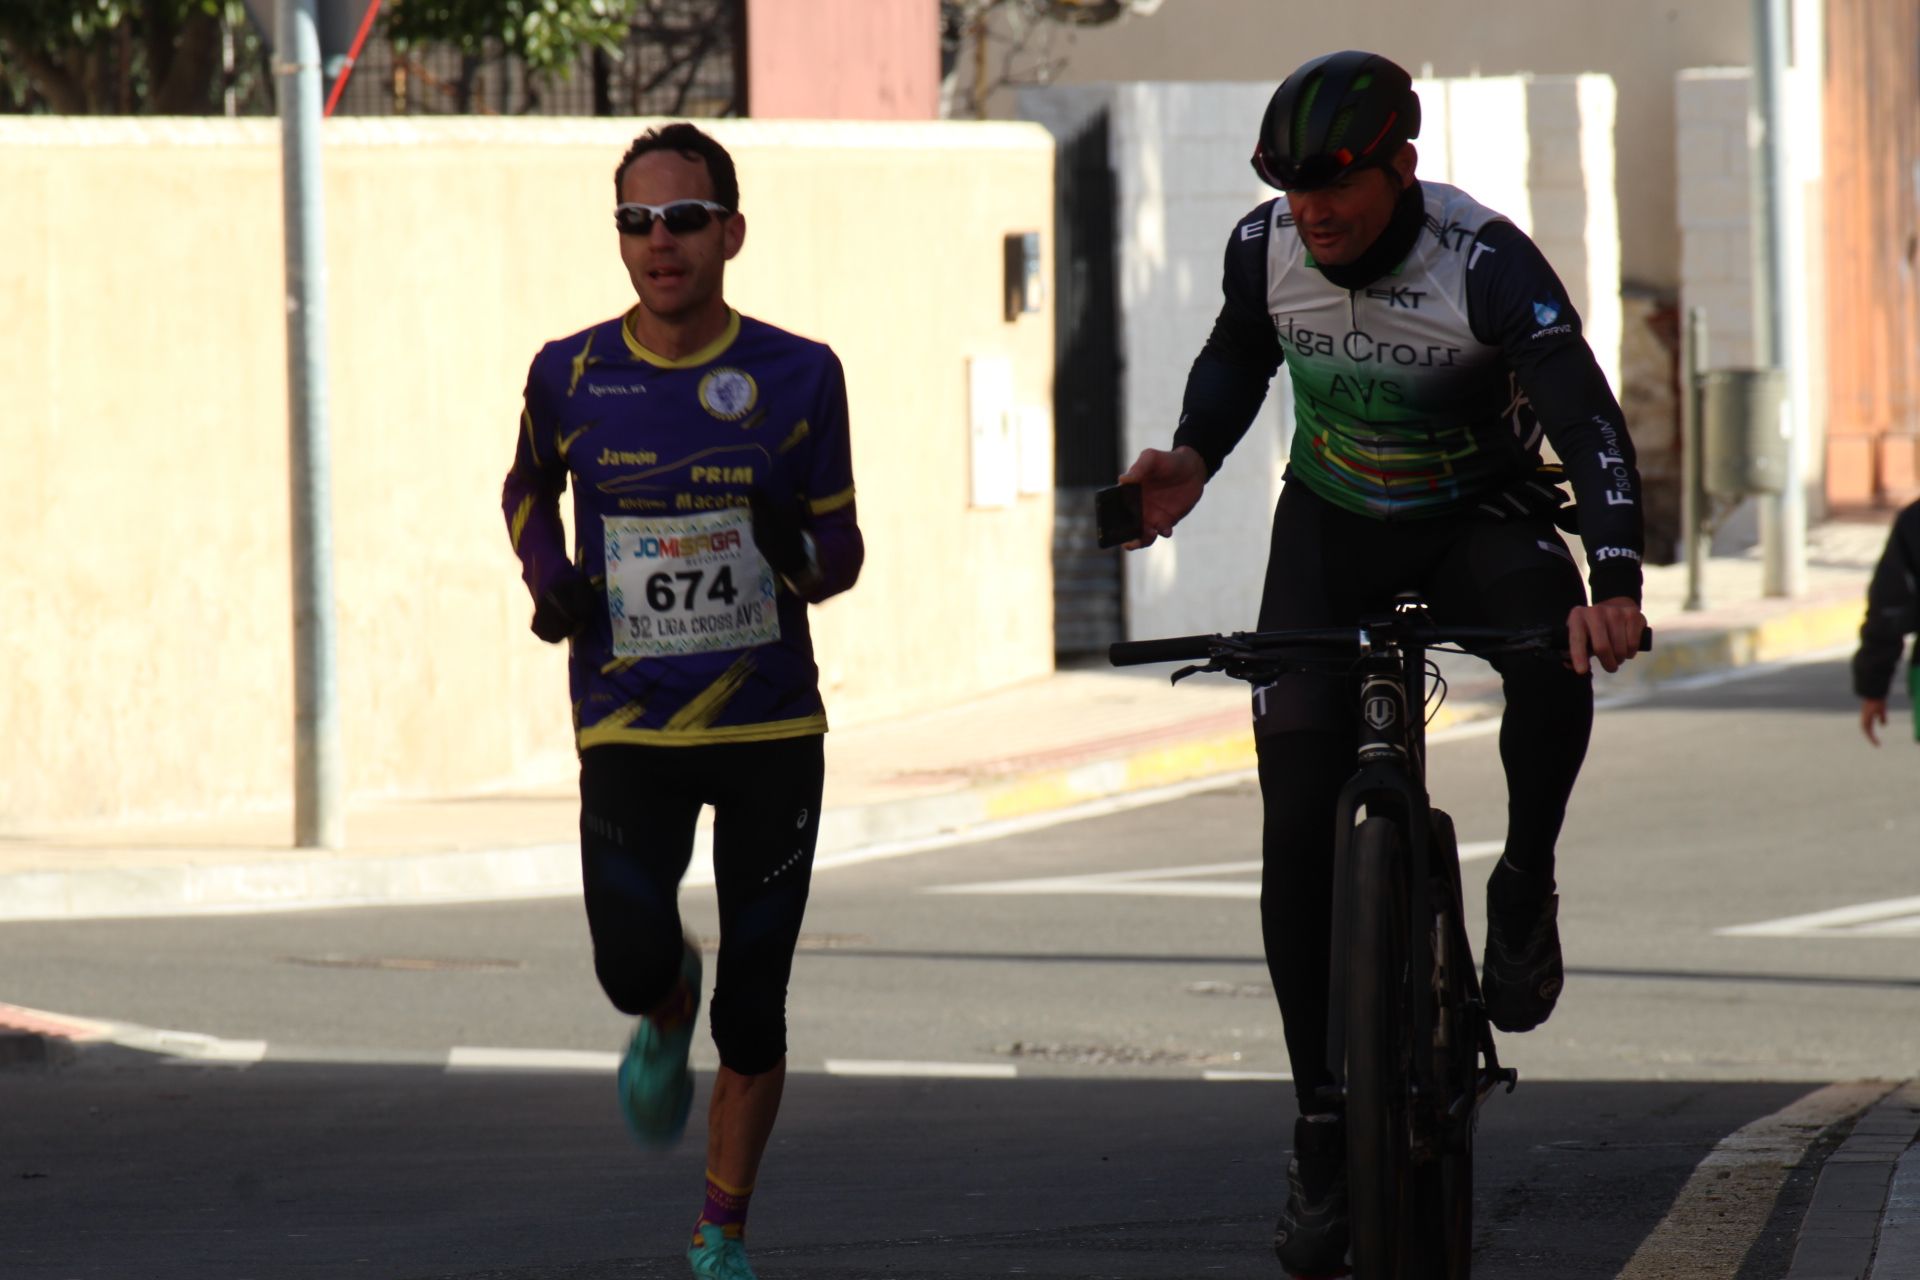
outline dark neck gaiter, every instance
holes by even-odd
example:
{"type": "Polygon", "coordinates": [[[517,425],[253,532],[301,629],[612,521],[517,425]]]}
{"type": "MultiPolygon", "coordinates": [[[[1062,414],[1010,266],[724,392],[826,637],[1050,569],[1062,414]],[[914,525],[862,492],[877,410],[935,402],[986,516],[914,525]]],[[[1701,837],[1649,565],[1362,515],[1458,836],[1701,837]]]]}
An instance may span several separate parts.
{"type": "Polygon", "coordinates": [[[1319,264],[1323,276],[1338,287],[1354,290],[1368,286],[1403,263],[1414,248],[1425,221],[1424,195],[1417,181],[1405,188],[1399,197],[1389,223],[1372,245],[1354,262],[1342,265],[1319,264]]]}

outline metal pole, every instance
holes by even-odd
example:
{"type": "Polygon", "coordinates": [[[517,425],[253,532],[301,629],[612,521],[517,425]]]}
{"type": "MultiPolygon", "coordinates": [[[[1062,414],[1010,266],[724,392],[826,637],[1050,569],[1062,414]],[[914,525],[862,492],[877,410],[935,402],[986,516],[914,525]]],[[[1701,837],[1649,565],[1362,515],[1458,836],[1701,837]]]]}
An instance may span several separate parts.
{"type": "Polygon", "coordinates": [[[1762,502],[1763,590],[1769,596],[1798,596],[1805,591],[1806,515],[1798,387],[1804,382],[1789,320],[1798,302],[1785,226],[1791,179],[1786,160],[1785,70],[1789,38],[1787,0],[1753,0],[1753,59],[1755,134],[1758,138],[1753,176],[1756,339],[1757,363],[1785,368],[1789,390],[1781,428],[1788,436],[1787,463],[1781,494],[1762,502]]]}
{"type": "Polygon", "coordinates": [[[320,154],[321,76],[316,0],[278,0],[275,70],[282,130],[289,400],[291,541],[293,558],[295,721],[295,845],[335,849],[345,844],[341,755],[337,709],[330,520],[330,479],[327,416],[324,229],[320,154]]]}
{"type": "Polygon", "coordinates": [[[1708,538],[1702,427],[1700,408],[1700,367],[1708,350],[1706,310],[1698,306],[1689,308],[1681,329],[1681,357],[1682,383],[1680,391],[1682,467],[1682,530],[1685,543],[1687,592],[1683,607],[1687,612],[1704,609],[1703,570],[1708,538]]]}

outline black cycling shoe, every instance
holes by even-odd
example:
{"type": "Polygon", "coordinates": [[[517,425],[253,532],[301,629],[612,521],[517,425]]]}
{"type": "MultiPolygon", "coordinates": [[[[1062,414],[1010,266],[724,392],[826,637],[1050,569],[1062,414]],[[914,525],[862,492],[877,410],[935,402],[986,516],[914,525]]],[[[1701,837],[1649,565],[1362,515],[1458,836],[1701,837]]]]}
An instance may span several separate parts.
{"type": "Polygon", "coordinates": [[[1483,953],[1482,986],[1488,1016],[1498,1030],[1511,1033],[1531,1030],[1548,1019],[1564,985],[1564,971],[1557,925],[1557,895],[1548,895],[1535,913],[1506,916],[1489,908],[1486,945],[1483,953]]]}
{"type": "Polygon", "coordinates": [[[1273,1241],[1277,1259],[1296,1280],[1308,1280],[1345,1275],[1349,1235],[1344,1123],[1338,1120],[1309,1121],[1304,1115],[1296,1120],[1294,1154],[1288,1165],[1289,1196],[1276,1224],[1273,1241]]]}

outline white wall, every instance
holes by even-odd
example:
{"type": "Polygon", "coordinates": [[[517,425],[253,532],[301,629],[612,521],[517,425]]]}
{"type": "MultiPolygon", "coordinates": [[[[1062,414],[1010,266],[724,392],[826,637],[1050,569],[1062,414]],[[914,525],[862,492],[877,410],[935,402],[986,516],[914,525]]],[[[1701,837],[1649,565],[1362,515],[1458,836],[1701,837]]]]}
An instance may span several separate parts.
{"type": "MultiPolygon", "coordinates": [[[[1254,176],[1248,162],[1252,137],[1273,89],[1270,84],[1139,83],[1061,86],[1022,92],[1020,113],[1065,137],[1096,110],[1108,109],[1119,204],[1117,260],[1122,362],[1122,456],[1128,462],[1146,447],[1167,448],[1177,421],[1187,373],[1221,306],[1221,269],[1228,235],[1244,213],[1275,194],[1254,176]]],[[[1534,236],[1567,285],[1608,378],[1618,387],[1620,339],[1619,243],[1613,193],[1613,87],[1605,76],[1419,81],[1425,123],[1419,140],[1421,176],[1461,185],[1534,236]]],[[[1292,425],[1292,390],[1283,365],[1260,415],[1175,537],[1125,559],[1125,631],[1132,638],[1255,626],[1272,520],[1292,425]]]]}
{"type": "Polygon", "coordinates": [[[1484,204],[1504,214],[1535,240],[1562,280],[1582,318],[1587,339],[1617,396],[1620,390],[1621,304],[1621,245],[1615,185],[1615,88],[1606,75],[1518,76],[1416,81],[1423,111],[1419,172],[1423,177],[1460,186],[1484,204]]]}
{"type": "MultiPolygon", "coordinates": [[[[1119,269],[1125,422],[1123,457],[1130,460],[1146,447],[1168,448],[1179,414],[1187,372],[1220,309],[1224,253],[1232,229],[1248,210],[1274,195],[1250,170],[1244,122],[1259,119],[1271,90],[1259,85],[1136,84],[1116,87],[1112,137],[1123,217],[1119,269]]],[[[1292,392],[1283,368],[1260,414],[1196,509],[1167,542],[1126,558],[1125,625],[1130,638],[1250,628],[1256,623],[1272,516],[1292,426],[1292,392]]]]}
{"type": "MultiPolygon", "coordinates": [[[[1042,75],[1049,85],[1144,81],[1262,83],[1270,90],[1305,60],[1338,49],[1374,50],[1425,79],[1599,73],[1619,89],[1622,248],[1625,279],[1670,293],[1679,279],[1673,184],[1676,117],[1673,77],[1684,67],[1746,64],[1750,47],[1752,0],[1381,0],[1344,4],[1280,3],[1276,0],[1167,0],[1150,16],[1133,16],[1098,27],[1063,28],[1042,57],[1013,58],[1013,74],[1042,75]]],[[[1817,15],[1820,0],[1793,0],[1795,26],[1817,15]]],[[[1250,151],[1257,117],[1242,123],[1238,142],[1250,151]]],[[[988,73],[999,74],[1004,44],[996,42],[988,73]]],[[[995,115],[1014,111],[1011,95],[1004,95],[995,115]]]]}
{"type": "MultiPolygon", "coordinates": [[[[1681,322],[1694,307],[1704,309],[1709,335],[1703,368],[1749,367],[1757,363],[1752,221],[1750,117],[1753,111],[1750,72],[1745,67],[1688,69],[1677,76],[1676,101],[1681,122],[1676,144],[1676,172],[1681,240],[1681,322]]],[[[1787,76],[1787,118],[1794,125],[1786,140],[1795,200],[1784,213],[1789,249],[1789,357],[1797,367],[1792,383],[1795,418],[1810,499],[1823,493],[1824,423],[1813,408],[1824,400],[1821,369],[1824,345],[1817,203],[1821,147],[1819,85],[1815,76],[1795,67],[1787,76]]],[[[1754,541],[1753,513],[1749,509],[1730,523],[1715,540],[1717,550],[1734,551],[1754,541]]],[[[1802,45],[1802,65],[1814,65],[1802,45]]]]}

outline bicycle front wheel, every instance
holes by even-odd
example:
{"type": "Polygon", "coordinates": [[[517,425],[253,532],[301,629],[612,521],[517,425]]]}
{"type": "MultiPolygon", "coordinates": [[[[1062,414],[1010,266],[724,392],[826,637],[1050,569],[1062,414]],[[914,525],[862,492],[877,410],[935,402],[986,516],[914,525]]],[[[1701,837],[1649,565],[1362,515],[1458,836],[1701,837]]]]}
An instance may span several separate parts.
{"type": "Polygon", "coordinates": [[[1407,843],[1399,826],[1389,819],[1374,816],[1361,823],[1353,834],[1349,857],[1348,975],[1346,997],[1346,1121],[1352,1262],[1355,1280],[1401,1280],[1407,1275],[1414,1234],[1410,1141],[1411,1053],[1408,1000],[1409,875],[1407,843]]]}
{"type": "Polygon", "coordinates": [[[1430,1080],[1436,1088],[1432,1108],[1427,1112],[1429,1148],[1412,1173],[1419,1239],[1430,1242],[1426,1274],[1436,1280],[1468,1280],[1471,1268],[1473,1209],[1473,1158],[1477,1107],[1470,1104],[1476,1093],[1483,1022],[1478,1014],[1472,955],[1464,924],[1455,835],[1450,817],[1436,809],[1430,814],[1433,875],[1429,898],[1435,909],[1428,942],[1434,957],[1430,1080]]]}

